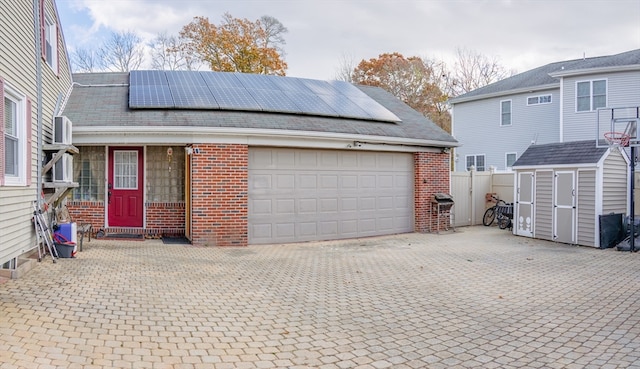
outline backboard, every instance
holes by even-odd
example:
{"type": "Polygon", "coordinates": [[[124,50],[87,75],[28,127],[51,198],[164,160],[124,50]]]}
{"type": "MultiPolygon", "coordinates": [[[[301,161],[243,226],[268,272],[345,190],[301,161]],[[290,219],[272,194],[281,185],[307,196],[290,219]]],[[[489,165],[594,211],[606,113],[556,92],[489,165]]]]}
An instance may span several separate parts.
{"type": "Polygon", "coordinates": [[[628,146],[640,146],[640,138],[638,135],[640,127],[640,107],[622,107],[618,108],[601,108],[597,110],[596,139],[596,146],[600,148],[611,147],[612,143],[605,139],[605,135],[614,136],[628,135],[628,146]]]}

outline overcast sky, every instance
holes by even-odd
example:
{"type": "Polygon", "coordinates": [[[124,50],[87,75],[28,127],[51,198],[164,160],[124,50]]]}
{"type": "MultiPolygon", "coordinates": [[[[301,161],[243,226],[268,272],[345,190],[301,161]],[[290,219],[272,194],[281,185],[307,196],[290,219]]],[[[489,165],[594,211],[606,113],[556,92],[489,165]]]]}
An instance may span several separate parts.
{"type": "Polygon", "coordinates": [[[457,48],[464,48],[497,58],[505,67],[522,72],[551,62],[612,54],[640,48],[640,0],[107,0],[56,0],[68,49],[93,47],[100,38],[112,31],[134,31],[147,40],[162,32],[175,35],[196,16],[204,16],[217,25],[226,11],[236,18],[246,18],[253,21],[264,15],[275,16],[287,29],[285,50],[289,76],[333,80],[342,59],[359,60],[374,58],[383,53],[399,52],[406,56],[416,56],[452,62],[457,48]]]}

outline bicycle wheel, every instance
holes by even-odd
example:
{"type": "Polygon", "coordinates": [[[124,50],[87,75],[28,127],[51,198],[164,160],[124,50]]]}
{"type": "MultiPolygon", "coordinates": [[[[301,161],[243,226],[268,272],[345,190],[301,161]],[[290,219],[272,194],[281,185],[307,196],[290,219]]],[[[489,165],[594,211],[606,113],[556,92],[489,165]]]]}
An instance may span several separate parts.
{"type": "Polygon", "coordinates": [[[491,207],[486,210],[483,217],[483,225],[486,226],[490,226],[493,222],[495,218],[495,206],[493,207],[491,207]]]}
{"type": "Polygon", "coordinates": [[[511,220],[506,216],[499,216],[497,221],[498,223],[499,228],[502,229],[510,228],[511,224],[511,220]]]}

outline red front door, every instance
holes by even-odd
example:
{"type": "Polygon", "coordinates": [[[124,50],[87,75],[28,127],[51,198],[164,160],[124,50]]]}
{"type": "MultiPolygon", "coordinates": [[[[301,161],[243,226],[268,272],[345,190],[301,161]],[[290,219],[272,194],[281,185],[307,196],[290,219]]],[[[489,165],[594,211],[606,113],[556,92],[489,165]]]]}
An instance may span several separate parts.
{"type": "Polygon", "coordinates": [[[109,164],[108,173],[108,225],[111,227],[143,227],[143,151],[141,147],[109,147],[108,160],[109,164]]]}

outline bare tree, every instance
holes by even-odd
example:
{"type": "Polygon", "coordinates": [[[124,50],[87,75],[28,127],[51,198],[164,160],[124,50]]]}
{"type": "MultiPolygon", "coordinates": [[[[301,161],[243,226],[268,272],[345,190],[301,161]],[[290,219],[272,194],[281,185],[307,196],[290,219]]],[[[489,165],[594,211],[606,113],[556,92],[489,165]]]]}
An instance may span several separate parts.
{"type": "Polygon", "coordinates": [[[456,61],[453,69],[450,73],[446,73],[447,85],[446,90],[454,97],[498,81],[514,74],[516,71],[508,71],[500,63],[497,57],[489,57],[475,51],[462,48],[458,48],[456,52],[456,61]]]}
{"type": "Polygon", "coordinates": [[[173,35],[170,36],[165,33],[158,34],[154,40],[149,43],[149,47],[151,48],[151,63],[152,69],[161,70],[194,70],[198,69],[199,63],[195,55],[189,52],[188,49],[183,47],[179,38],[173,35]]]}
{"type": "Polygon", "coordinates": [[[335,72],[334,77],[337,80],[348,82],[353,82],[353,73],[358,66],[358,62],[352,54],[348,55],[343,53],[340,58],[338,67],[337,67],[335,72]]]}
{"type": "Polygon", "coordinates": [[[288,33],[288,29],[278,20],[275,18],[270,16],[264,15],[258,20],[264,30],[266,36],[263,47],[267,48],[271,47],[276,49],[282,58],[286,55],[283,47],[286,43],[284,38],[284,34],[288,33]]]}
{"type": "Polygon", "coordinates": [[[113,32],[98,50],[98,54],[102,63],[103,69],[111,71],[125,72],[139,68],[144,60],[144,48],[141,37],[134,32],[130,31],[125,31],[121,32],[113,32]]]}
{"type": "Polygon", "coordinates": [[[73,68],[74,72],[84,73],[88,73],[95,72],[101,69],[98,56],[94,50],[82,48],[78,48],[71,55],[71,61],[73,68]]]}

